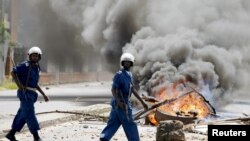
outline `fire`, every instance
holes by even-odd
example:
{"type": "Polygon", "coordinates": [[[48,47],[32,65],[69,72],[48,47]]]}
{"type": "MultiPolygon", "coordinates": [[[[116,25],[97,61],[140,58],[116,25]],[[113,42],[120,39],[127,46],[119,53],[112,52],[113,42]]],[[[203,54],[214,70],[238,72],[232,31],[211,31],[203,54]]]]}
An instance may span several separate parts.
{"type": "Polygon", "coordinates": [[[210,114],[211,113],[210,110],[205,103],[202,97],[197,94],[197,93],[194,92],[173,102],[169,104],[166,104],[158,108],[160,109],[160,110],[168,113],[174,116],[188,116],[193,117],[191,116],[198,118],[203,118],[210,114]]]}
{"type": "MultiPolygon", "coordinates": [[[[175,117],[187,117],[201,119],[206,117],[212,113],[214,112],[208,104],[204,97],[196,91],[194,91],[189,94],[179,98],[178,97],[187,92],[185,89],[178,90],[177,87],[178,84],[174,84],[170,90],[166,89],[162,89],[156,94],[155,95],[156,98],[162,101],[168,99],[178,98],[176,100],[169,103],[162,105],[157,109],[161,111],[175,117]]],[[[148,116],[148,118],[152,124],[157,125],[158,123],[157,119],[155,117],[155,112],[152,114],[151,112],[148,116]]]]}
{"type": "Polygon", "coordinates": [[[149,121],[154,125],[158,125],[158,123],[155,118],[155,112],[151,112],[148,116],[149,121]]]}

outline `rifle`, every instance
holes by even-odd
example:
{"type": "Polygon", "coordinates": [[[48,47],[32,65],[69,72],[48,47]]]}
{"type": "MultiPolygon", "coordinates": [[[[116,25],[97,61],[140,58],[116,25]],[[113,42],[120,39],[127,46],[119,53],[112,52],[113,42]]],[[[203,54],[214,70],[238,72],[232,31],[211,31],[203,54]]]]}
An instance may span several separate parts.
{"type": "MultiPolygon", "coordinates": [[[[26,90],[23,86],[21,89],[24,95],[26,101],[28,101],[28,99],[26,95],[26,90]]],[[[17,74],[15,73],[13,73],[15,76],[17,83],[21,84],[22,85],[17,74]]],[[[16,67],[16,65],[13,59],[11,57],[11,61],[13,65],[13,67],[16,67]]],[[[28,78],[27,77],[27,79],[28,79],[28,78]]]]}
{"type": "Polygon", "coordinates": [[[126,106],[125,107],[125,111],[126,117],[129,121],[128,109],[128,106],[125,102],[125,100],[123,96],[123,94],[121,90],[119,90],[118,96],[121,98],[126,106]]]}

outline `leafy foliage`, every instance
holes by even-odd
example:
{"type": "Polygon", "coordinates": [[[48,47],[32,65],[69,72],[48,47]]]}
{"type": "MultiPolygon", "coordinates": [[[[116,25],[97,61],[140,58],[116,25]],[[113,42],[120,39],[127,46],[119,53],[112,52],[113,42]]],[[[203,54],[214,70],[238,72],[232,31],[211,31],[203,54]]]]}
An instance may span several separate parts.
{"type": "Polygon", "coordinates": [[[8,40],[9,36],[8,32],[7,32],[3,22],[0,22],[0,43],[3,43],[7,38],[8,40]]]}
{"type": "Polygon", "coordinates": [[[7,77],[1,85],[0,83],[0,92],[2,90],[13,89],[17,89],[17,85],[13,82],[11,77],[7,77]]]}

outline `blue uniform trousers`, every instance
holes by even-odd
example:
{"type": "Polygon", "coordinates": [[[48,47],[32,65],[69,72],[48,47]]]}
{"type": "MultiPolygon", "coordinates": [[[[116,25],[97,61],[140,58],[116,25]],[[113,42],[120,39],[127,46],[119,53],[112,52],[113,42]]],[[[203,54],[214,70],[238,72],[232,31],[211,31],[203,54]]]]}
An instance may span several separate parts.
{"type": "Polygon", "coordinates": [[[112,106],[112,107],[109,119],[107,125],[103,130],[101,134],[101,139],[109,141],[116,132],[120,126],[121,124],[123,128],[127,137],[128,141],[139,141],[139,135],[137,126],[133,119],[132,114],[132,109],[130,108],[128,108],[128,113],[125,112],[125,110],[123,110],[115,106],[112,106]]]}
{"type": "MultiPolygon", "coordinates": [[[[29,129],[32,134],[37,132],[40,129],[39,124],[35,115],[35,111],[34,104],[37,98],[37,94],[35,94],[31,97],[33,98],[29,98],[32,94],[28,96],[28,98],[27,100],[22,97],[20,97],[20,93],[19,92],[20,105],[19,109],[13,121],[12,125],[12,129],[14,129],[16,131],[20,131],[26,123],[29,129]]],[[[25,94],[29,94],[31,93],[27,93],[25,94]]]]}

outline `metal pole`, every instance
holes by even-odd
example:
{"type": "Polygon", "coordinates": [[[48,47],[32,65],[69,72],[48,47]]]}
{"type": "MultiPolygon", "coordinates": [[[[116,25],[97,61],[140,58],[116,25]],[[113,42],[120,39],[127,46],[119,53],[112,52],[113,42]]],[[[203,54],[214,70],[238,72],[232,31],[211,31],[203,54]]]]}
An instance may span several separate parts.
{"type": "MultiPolygon", "coordinates": [[[[0,67],[1,65],[0,72],[0,84],[3,82],[4,78],[4,69],[5,71],[4,63],[4,59],[2,59],[4,56],[4,51],[3,47],[4,49],[4,44],[2,43],[1,42],[2,39],[0,39],[0,67]]],[[[3,21],[4,13],[4,5],[3,0],[0,0],[0,7],[1,5],[0,10],[0,23],[4,22],[3,21]]],[[[3,38],[3,34],[1,31],[0,36],[2,38],[3,38]]]]}

